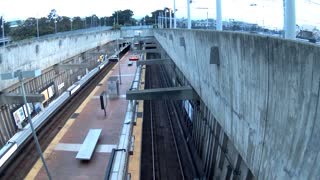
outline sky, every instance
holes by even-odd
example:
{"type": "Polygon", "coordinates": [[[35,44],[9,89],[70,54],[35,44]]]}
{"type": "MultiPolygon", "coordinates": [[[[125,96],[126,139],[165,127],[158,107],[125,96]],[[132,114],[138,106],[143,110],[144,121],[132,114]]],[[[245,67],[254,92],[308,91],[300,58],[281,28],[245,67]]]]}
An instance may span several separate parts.
{"type": "MultiPolygon", "coordinates": [[[[146,15],[150,15],[153,11],[167,7],[173,8],[173,0],[0,0],[0,15],[4,17],[6,20],[25,19],[29,17],[40,17],[47,16],[51,9],[56,9],[59,16],[70,16],[71,17],[78,16],[82,17],[94,14],[100,17],[105,16],[111,16],[114,11],[119,10],[131,9],[134,13],[134,18],[141,18],[146,15]]],[[[223,20],[234,19],[254,23],[272,28],[277,28],[281,29],[283,26],[283,0],[222,0],[222,14],[223,20]],[[249,6],[253,4],[256,6],[249,6]]],[[[320,27],[320,0],[296,0],[296,8],[297,24],[302,25],[308,25],[320,27]]],[[[191,19],[206,19],[208,14],[208,18],[216,18],[215,0],[192,0],[191,7],[191,19]]],[[[187,18],[187,0],[176,0],[177,18],[187,18]]]]}

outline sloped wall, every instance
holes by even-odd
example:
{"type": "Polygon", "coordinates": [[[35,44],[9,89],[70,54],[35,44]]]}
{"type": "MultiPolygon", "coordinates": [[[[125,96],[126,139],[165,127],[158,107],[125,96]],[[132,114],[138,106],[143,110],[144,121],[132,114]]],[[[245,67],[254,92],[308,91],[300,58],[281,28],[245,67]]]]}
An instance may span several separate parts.
{"type": "MultiPolygon", "coordinates": [[[[107,43],[120,37],[120,31],[110,31],[100,31],[76,34],[72,34],[44,39],[31,41],[24,41],[20,42],[10,45],[5,48],[0,48],[1,59],[0,70],[1,73],[17,71],[19,69],[24,70],[45,69],[64,60],[88,50],[107,43]]],[[[0,90],[1,90],[17,82],[16,80],[6,80],[0,82],[0,90]]]]}
{"type": "Polygon", "coordinates": [[[320,69],[320,47],[310,44],[287,40],[239,33],[211,31],[178,30],[174,29],[168,30],[154,30],[154,36],[184,74],[219,122],[257,179],[320,179],[320,162],[318,164],[320,148],[320,109],[319,105],[320,69]],[[220,64],[210,64],[210,55],[212,47],[219,50],[219,54],[212,54],[212,57],[219,58],[220,64]]]}

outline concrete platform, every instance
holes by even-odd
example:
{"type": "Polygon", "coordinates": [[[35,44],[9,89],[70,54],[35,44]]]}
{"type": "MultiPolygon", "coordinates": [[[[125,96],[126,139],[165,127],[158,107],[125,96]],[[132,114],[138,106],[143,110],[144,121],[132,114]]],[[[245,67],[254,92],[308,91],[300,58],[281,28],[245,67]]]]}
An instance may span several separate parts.
{"type": "MultiPolygon", "coordinates": [[[[69,119],[59,133],[44,152],[44,156],[46,160],[53,179],[61,179],[65,180],[70,179],[88,179],[92,180],[104,178],[106,169],[110,156],[112,148],[116,148],[119,141],[119,137],[125,115],[128,102],[125,98],[126,90],[128,90],[134,77],[136,69],[135,63],[131,66],[127,65],[129,53],[127,53],[121,60],[122,83],[120,86],[120,98],[108,99],[107,116],[104,116],[104,111],[100,107],[100,100],[98,98],[102,91],[107,90],[107,81],[109,77],[118,75],[118,65],[116,65],[91,93],[69,119]],[[102,130],[97,146],[91,160],[89,161],[81,161],[76,159],[75,157],[90,128],[98,128],[102,130]]],[[[41,161],[39,159],[34,166],[25,179],[48,179],[41,161]]]]}

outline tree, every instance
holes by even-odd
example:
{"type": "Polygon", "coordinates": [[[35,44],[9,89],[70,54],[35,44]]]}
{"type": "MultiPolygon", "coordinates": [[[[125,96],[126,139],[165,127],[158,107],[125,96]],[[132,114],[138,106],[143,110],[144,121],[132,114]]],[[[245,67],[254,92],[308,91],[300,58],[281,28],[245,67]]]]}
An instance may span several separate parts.
{"type": "Polygon", "coordinates": [[[38,19],[39,33],[40,37],[41,36],[49,34],[52,34],[54,31],[54,26],[51,26],[46,17],[41,17],[43,18],[38,19]]]}
{"type": "Polygon", "coordinates": [[[48,20],[51,21],[55,20],[59,17],[56,10],[54,9],[52,9],[49,14],[48,16],[48,20]]]}
{"type": "Polygon", "coordinates": [[[70,31],[71,29],[71,21],[69,17],[63,16],[60,18],[58,29],[58,32],[70,31]]]}
{"type": "Polygon", "coordinates": [[[0,31],[1,37],[2,39],[2,27],[3,29],[2,25],[2,21],[4,21],[4,35],[7,36],[8,36],[8,35],[10,32],[10,23],[9,22],[5,22],[4,18],[1,16],[0,19],[0,25],[1,29],[0,27],[1,33],[0,31]]]}
{"type": "Polygon", "coordinates": [[[82,20],[79,16],[73,18],[73,24],[72,22],[73,26],[74,31],[75,30],[84,28],[84,22],[82,20]]]}
{"type": "Polygon", "coordinates": [[[22,25],[17,27],[14,31],[11,31],[10,35],[14,41],[16,40],[20,40],[28,38],[35,37],[36,35],[36,19],[34,18],[28,18],[22,25]]]}
{"type": "Polygon", "coordinates": [[[134,15],[132,11],[128,9],[123,11],[122,10],[118,11],[116,11],[112,14],[111,18],[115,20],[115,24],[117,24],[117,20],[119,25],[132,25],[132,16],[134,15]]]}

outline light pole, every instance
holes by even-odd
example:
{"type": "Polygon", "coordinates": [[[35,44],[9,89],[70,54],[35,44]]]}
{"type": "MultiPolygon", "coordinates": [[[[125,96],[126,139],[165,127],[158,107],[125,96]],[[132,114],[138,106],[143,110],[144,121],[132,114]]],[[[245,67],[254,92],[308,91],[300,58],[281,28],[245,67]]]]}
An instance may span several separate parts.
{"type": "Polygon", "coordinates": [[[73,26],[72,28],[73,18],[70,19],[71,27],[71,32],[72,30],[73,26]]]}
{"type": "Polygon", "coordinates": [[[208,18],[208,10],[207,12],[207,23],[206,21],[207,25],[206,23],[207,29],[209,29],[208,18]]]}
{"type": "Polygon", "coordinates": [[[119,58],[120,54],[119,45],[118,37],[117,40],[117,50],[118,56],[117,54],[118,64],[119,70],[119,74],[120,86],[122,83],[121,78],[121,74],[120,61],[120,56],[119,58]]]}
{"type": "Polygon", "coordinates": [[[296,37],[296,31],[295,33],[296,27],[296,15],[295,0],[286,0],[285,7],[285,19],[284,21],[286,22],[285,37],[287,39],[295,39],[296,37]]]}
{"type": "Polygon", "coordinates": [[[167,28],[167,15],[166,17],[167,13],[167,9],[166,7],[164,12],[165,16],[165,28],[167,28]]]}
{"type": "Polygon", "coordinates": [[[42,152],[39,142],[32,123],[31,116],[29,110],[27,101],[24,87],[23,78],[29,78],[36,77],[42,74],[40,69],[37,70],[31,71],[23,71],[19,70],[13,73],[11,73],[1,74],[1,78],[0,79],[5,80],[11,79],[18,78],[20,83],[24,104],[26,106],[27,116],[30,126],[32,133],[36,146],[38,152],[45,168],[47,175],[49,180],[53,179],[52,178],[49,171],[48,167],[44,158],[42,152]]]}
{"type": "Polygon", "coordinates": [[[174,0],[174,28],[176,28],[176,1],[174,0]]]}
{"type": "Polygon", "coordinates": [[[3,46],[5,49],[5,45],[4,32],[4,19],[2,15],[1,18],[2,23],[1,21],[2,33],[3,46]]]}
{"type": "Polygon", "coordinates": [[[37,30],[37,39],[39,39],[39,29],[38,16],[36,19],[36,24],[37,28],[36,26],[37,30]]]}
{"type": "Polygon", "coordinates": [[[164,24],[163,21],[164,21],[163,17],[163,13],[161,13],[161,18],[160,16],[161,20],[161,28],[164,28],[164,24]]]}
{"type": "Polygon", "coordinates": [[[55,18],[54,22],[55,26],[55,33],[57,33],[57,20],[55,18]]]}
{"type": "Polygon", "coordinates": [[[119,26],[119,21],[118,14],[118,10],[117,12],[117,26],[119,26]]]}
{"type": "Polygon", "coordinates": [[[188,29],[191,29],[191,23],[190,10],[190,1],[192,0],[187,0],[187,7],[188,21],[188,29]]]}
{"type": "Polygon", "coordinates": [[[222,12],[221,8],[222,10],[221,0],[216,0],[216,14],[217,12],[216,17],[216,30],[220,30],[220,31],[224,30],[222,28],[222,12]]]}
{"type": "Polygon", "coordinates": [[[169,27],[171,30],[172,26],[172,11],[173,10],[169,9],[169,14],[170,12],[169,17],[170,17],[169,20],[170,18],[170,23],[169,27]]]}

